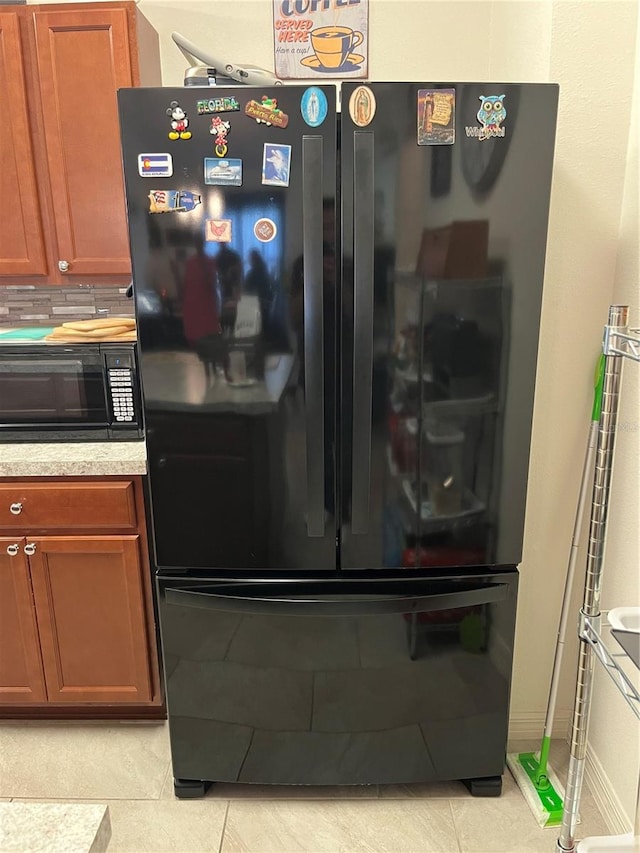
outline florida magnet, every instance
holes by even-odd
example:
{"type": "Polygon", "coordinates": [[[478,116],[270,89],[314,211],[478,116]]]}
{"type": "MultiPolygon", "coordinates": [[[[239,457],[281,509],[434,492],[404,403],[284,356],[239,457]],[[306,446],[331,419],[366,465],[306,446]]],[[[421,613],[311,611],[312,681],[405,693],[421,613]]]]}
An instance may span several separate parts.
{"type": "Polygon", "coordinates": [[[205,115],[224,112],[235,111],[240,111],[240,106],[239,101],[234,97],[221,97],[217,98],[203,99],[197,101],[196,107],[198,115],[205,115]]]}

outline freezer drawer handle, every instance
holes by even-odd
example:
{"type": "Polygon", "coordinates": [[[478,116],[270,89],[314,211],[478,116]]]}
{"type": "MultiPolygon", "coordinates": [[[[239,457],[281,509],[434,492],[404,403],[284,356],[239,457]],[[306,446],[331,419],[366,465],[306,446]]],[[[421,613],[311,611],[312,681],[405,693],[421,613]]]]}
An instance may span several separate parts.
{"type": "Polygon", "coordinates": [[[353,374],[352,471],[351,530],[353,534],[364,534],[368,531],[371,458],[371,420],[372,398],[374,284],[373,279],[374,237],[374,135],[369,132],[355,132],[354,137],[353,215],[354,223],[354,341],[353,374]]]}
{"type": "MultiPolygon", "coordinates": [[[[218,585],[209,590],[165,588],[165,599],[167,604],[219,611],[250,613],[260,615],[354,616],[363,615],[416,613],[451,609],[504,601],[508,593],[508,584],[493,583],[479,586],[472,586],[448,593],[387,597],[383,595],[360,598],[356,595],[345,600],[344,595],[337,600],[320,596],[307,598],[267,597],[252,597],[224,592],[224,588],[218,585]]],[[[251,585],[247,585],[246,590],[249,594],[251,585]]]]}
{"type": "Polygon", "coordinates": [[[325,442],[324,429],[323,278],[322,206],[323,171],[323,140],[321,136],[304,136],[302,148],[303,194],[303,288],[304,310],[304,371],[306,438],[307,496],[307,532],[310,537],[323,537],[325,528],[324,471],[324,450],[325,442]]]}

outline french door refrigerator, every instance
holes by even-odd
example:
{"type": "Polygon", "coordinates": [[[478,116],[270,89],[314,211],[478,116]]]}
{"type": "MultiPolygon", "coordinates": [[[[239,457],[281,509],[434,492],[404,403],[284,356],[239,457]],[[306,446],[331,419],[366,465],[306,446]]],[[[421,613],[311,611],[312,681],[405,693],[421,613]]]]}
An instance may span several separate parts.
{"type": "Polygon", "coordinates": [[[147,444],[154,553],[175,790],[178,797],[200,796],[211,781],[287,784],[379,784],[461,779],[474,794],[499,795],[505,756],[519,564],[521,558],[539,324],[558,93],[555,85],[422,83],[304,86],[120,90],[119,99],[147,444]]]}

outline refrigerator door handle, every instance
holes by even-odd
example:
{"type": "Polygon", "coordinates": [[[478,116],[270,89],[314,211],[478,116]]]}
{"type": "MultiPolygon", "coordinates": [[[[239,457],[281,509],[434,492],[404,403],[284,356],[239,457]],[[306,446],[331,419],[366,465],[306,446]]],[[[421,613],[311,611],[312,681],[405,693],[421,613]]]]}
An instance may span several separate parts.
{"type": "Polygon", "coordinates": [[[505,601],[508,594],[508,583],[491,583],[475,586],[469,586],[455,591],[417,595],[402,595],[390,597],[383,594],[366,596],[324,595],[287,597],[285,590],[266,596],[263,591],[251,597],[251,583],[240,587],[233,585],[230,589],[218,584],[204,590],[196,588],[165,588],[164,595],[167,604],[216,611],[225,611],[266,615],[349,616],[380,614],[402,614],[440,611],[505,601]]]}
{"type": "Polygon", "coordinates": [[[325,446],[324,423],[324,359],[323,296],[323,232],[322,228],[323,158],[323,138],[319,136],[304,136],[302,144],[303,200],[302,218],[303,236],[304,357],[304,378],[306,437],[307,514],[307,532],[309,537],[323,537],[325,528],[325,489],[324,458],[325,446]]]}
{"type": "Polygon", "coordinates": [[[374,289],[373,284],[374,250],[374,135],[369,132],[354,132],[353,172],[354,267],[354,324],[353,379],[352,464],[351,530],[355,534],[364,534],[368,531],[371,464],[373,337],[374,289]]]}

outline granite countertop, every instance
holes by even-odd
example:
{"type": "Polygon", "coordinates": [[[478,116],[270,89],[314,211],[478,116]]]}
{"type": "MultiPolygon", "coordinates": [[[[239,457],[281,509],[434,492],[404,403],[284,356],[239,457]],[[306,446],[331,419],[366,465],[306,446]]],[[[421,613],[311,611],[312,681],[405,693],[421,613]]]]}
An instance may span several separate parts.
{"type": "Polygon", "coordinates": [[[39,477],[133,475],[143,475],[147,473],[146,458],[146,447],[144,441],[132,441],[128,442],[106,441],[105,442],[43,443],[22,443],[0,444],[0,477],[39,477]]]}
{"type": "Polygon", "coordinates": [[[104,853],[107,849],[112,834],[108,806],[96,804],[51,804],[12,802],[0,804],[0,848],[1,852],[30,853],[104,853]]]}

